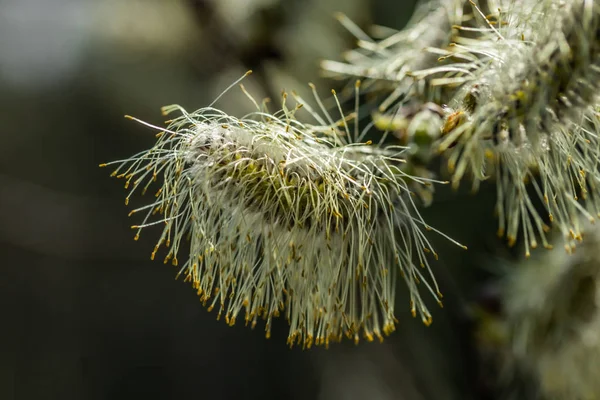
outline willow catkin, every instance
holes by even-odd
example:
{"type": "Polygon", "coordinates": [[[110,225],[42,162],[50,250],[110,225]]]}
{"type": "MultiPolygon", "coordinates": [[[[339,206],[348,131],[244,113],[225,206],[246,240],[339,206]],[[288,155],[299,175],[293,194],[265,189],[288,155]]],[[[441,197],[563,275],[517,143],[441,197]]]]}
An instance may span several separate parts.
{"type": "Polygon", "coordinates": [[[481,39],[459,49],[459,53],[483,54],[473,66],[472,76],[457,96],[455,110],[448,116],[439,147],[440,152],[446,154],[453,181],[456,186],[467,172],[473,175],[475,184],[493,174],[497,183],[497,209],[499,216],[499,235],[506,235],[510,244],[514,244],[520,232],[525,242],[526,254],[538,245],[538,238],[549,248],[545,235],[548,228],[546,222],[553,222],[563,234],[567,251],[572,251],[573,239],[581,239],[580,214],[591,221],[600,211],[598,182],[600,178],[598,171],[600,124],[598,118],[598,92],[600,79],[600,6],[592,0],[576,0],[568,2],[546,0],[541,2],[507,2],[498,17],[498,28],[488,20],[481,39]],[[529,186],[541,199],[547,214],[541,214],[527,190],[529,186]]]}
{"type": "Polygon", "coordinates": [[[272,319],[283,314],[290,325],[289,344],[317,345],[339,340],[345,335],[358,342],[360,332],[369,341],[389,333],[395,328],[394,304],[397,278],[402,277],[410,293],[412,314],[420,316],[427,325],[431,322],[431,315],[418,289],[421,285],[441,304],[441,295],[430,268],[427,253],[434,253],[422,230],[431,228],[420,218],[406,183],[432,184],[427,181],[407,175],[401,168],[403,147],[382,148],[365,143],[355,143],[358,132],[351,133],[345,119],[336,124],[328,114],[321,115],[305,105],[319,125],[305,125],[295,118],[296,109],[286,109],[284,100],[284,109],[276,114],[257,112],[239,119],[209,107],[190,113],[178,106],[164,107],[165,114],[180,112],[158,136],[155,146],[128,159],[111,163],[119,165],[112,175],[126,180],[126,187],[132,186],[127,200],[138,188],[145,192],[158,177],[162,177],[155,201],[131,212],[145,215],[141,223],[133,227],[138,233],[154,225],[163,225],[163,232],[152,254],[153,260],[163,245],[166,249],[165,261],[180,266],[179,274],[191,283],[208,309],[218,308],[218,315],[231,325],[241,318],[254,327],[260,317],[266,321],[266,336],[270,336],[272,319]]]}

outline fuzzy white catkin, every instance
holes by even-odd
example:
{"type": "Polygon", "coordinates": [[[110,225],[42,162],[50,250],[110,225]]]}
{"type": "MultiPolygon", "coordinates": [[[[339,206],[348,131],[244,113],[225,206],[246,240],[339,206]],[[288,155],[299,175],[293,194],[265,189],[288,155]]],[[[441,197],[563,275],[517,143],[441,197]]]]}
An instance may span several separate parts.
{"type": "Polygon", "coordinates": [[[241,317],[254,328],[259,318],[266,320],[266,334],[269,338],[273,318],[283,314],[290,325],[288,343],[309,347],[340,340],[344,335],[358,342],[361,333],[367,340],[380,339],[395,328],[394,304],[397,279],[402,277],[410,293],[412,314],[420,316],[427,325],[431,322],[431,315],[418,289],[422,285],[441,304],[441,295],[430,268],[427,253],[434,253],[422,230],[432,230],[421,218],[413,202],[407,183],[428,184],[432,182],[406,175],[400,167],[403,148],[393,147],[384,148],[354,141],[359,133],[351,134],[345,121],[334,123],[329,115],[321,116],[305,105],[321,127],[302,124],[294,116],[300,107],[289,111],[285,108],[277,114],[259,112],[237,119],[210,107],[189,113],[178,106],[164,107],[164,113],[180,113],[159,136],[155,146],[128,159],[109,164],[119,164],[113,175],[126,179],[126,187],[133,185],[128,199],[139,187],[143,192],[162,175],[162,184],[152,204],[133,210],[132,214],[147,213],[142,222],[134,227],[138,232],[153,225],[165,227],[151,258],[164,246],[168,249],[165,260],[181,266],[179,274],[192,283],[202,302],[232,325],[241,317]]]}
{"type": "Polygon", "coordinates": [[[471,56],[469,78],[454,100],[455,112],[448,116],[439,148],[448,158],[448,165],[455,186],[468,173],[473,176],[475,185],[491,176],[496,178],[498,195],[499,235],[506,235],[510,244],[514,244],[522,233],[527,255],[541,240],[543,245],[550,247],[546,239],[547,221],[555,224],[563,234],[567,251],[573,251],[573,239],[581,239],[580,215],[592,221],[600,211],[600,195],[598,166],[600,143],[600,121],[598,117],[598,99],[600,76],[600,4],[590,0],[575,0],[567,2],[545,0],[538,2],[499,1],[493,8],[502,10],[494,19],[501,23],[495,24],[483,18],[481,38],[456,47],[457,56],[467,59],[471,56]],[[536,192],[547,214],[540,212],[530,192],[536,192]]]}

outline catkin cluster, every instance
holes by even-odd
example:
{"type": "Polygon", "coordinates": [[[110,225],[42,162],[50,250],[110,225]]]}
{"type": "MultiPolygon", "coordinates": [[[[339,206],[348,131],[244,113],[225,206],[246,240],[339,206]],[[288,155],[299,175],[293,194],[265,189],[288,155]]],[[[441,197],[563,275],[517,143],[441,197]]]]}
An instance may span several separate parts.
{"type": "Polygon", "coordinates": [[[477,182],[493,175],[497,183],[497,211],[499,215],[499,235],[506,235],[510,244],[515,244],[520,230],[528,255],[530,247],[536,248],[540,237],[544,246],[550,247],[545,237],[548,223],[554,223],[563,233],[568,251],[572,250],[572,239],[581,240],[580,214],[592,222],[600,210],[598,180],[599,123],[597,106],[600,72],[600,7],[595,1],[576,0],[569,2],[544,1],[529,7],[526,1],[520,10],[515,5],[497,17],[506,24],[506,28],[491,26],[482,39],[472,47],[471,53],[487,51],[489,57],[473,67],[473,78],[456,97],[457,108],[448,120],[438,149],[447,154],[453,181],[457,183],[469,171],[477,182]],[[531,195],[532,191],[542,202],[543,213],[531,195]]]}
{"type": "Polygon", "coordinates": [[[363,76],[380,89],[387,88],[388,93],[380,97],[380,111],[387,110],[385,115],[374,114],[374,126],[384,125],[402,140],[414,143],[421,153],[439,154],[447,160],[447,173],[456,188],[465,177],[471,178],[474,191],[478,189],[482,181],[492,178],[497,186],[498,233],[513,246],[521,236],[527,254],[540,244],[550,247],[545,235],[553,223],[563,234],[567,251],[573,251],[573,240],[581,239],[581,216],[590,221],[595,219],[600,210],[598,160],[599,139],[598,100],[600,69],[600,6],[593,0],[575,0],[567,2],[555,0],[531,1],[496,0],[468,1],[441,0],[422,4],[428,12],[416,16],[406,29],[379,41],[359,37],[359,48],[350,53],[345,64],[326,62],[322,65],[330,72],[363,76]],[[427,136],[438,139],[433,144],[419,143],[406,131],[412,120],[418,120],[430,107],[422,107],[432,101],[443,107],[445,120],[440,130],[430,127],[427,136]],[[432,4],[440,6],[433,11],[432,4]]]}
{"type": "Polygon", "coordinates": [[[359,48],[348,53],[345,62],[324,61],[322,65],[331,75],[362,77],[377,106],[370,126],[385,131],[378,146],[364,141],[357,125],[361,98],[355,86],[355,113],[345,117],[335,92],[334,97],[341,118],[334,122],[317,95],[319,114],[300,98],[297,106],[271,114],[252,100],[259,111],[238,119],[209,106],[189,114],[179,106],[165,107],[165,113],[180,112],[159,135],[155,147],[117,163],[115,176],[126,179],[126,187],[144,192],[158,180],[156,200],[131,214],[146,213],[141,223],[133,227],[139,232],[155,224],[164,227],[152,258],[165,246],[166,260],[180,266],[179,274],[192,283],[202,302],[231,324],[242,318],[252,326],[264,318],[269,337],[273,318],[282,314],[290,324],[289,343],[309,346],[349,337],[358,340],[361,334],[369,340],[393,331],[396,281],[402,279],[410,294],[412,313],[428,324],[432,317],[418,289],[422,286],[440,303],[441,295],[429,265],[427,252],[437,258],[423,232],[432,228],[422,220],[413,199],[416,194],[426,206],[433,201],[436,172],[431,169],[436,157],[445,158],[450,181],[456,186],[468,176],[476,190],[488,178],[496,182],[499,232],[512,246],[521,238],[527,255],[540,244],[552,248],[545,235],[554,224],[561,233],[568,253],[582,237],[583,226],[600,215],[600,128],[598,95],[600,87],[600,5],[593,0],[479,0],[433,0],[424,4],[406,29],[375,41],[340,14],[339,19],[359,40],[359,48]],[[296,117],[302,107],[315,122],[310,125],[296,117]],[[402,146],[382,146],[391,133],[402,146]]]}

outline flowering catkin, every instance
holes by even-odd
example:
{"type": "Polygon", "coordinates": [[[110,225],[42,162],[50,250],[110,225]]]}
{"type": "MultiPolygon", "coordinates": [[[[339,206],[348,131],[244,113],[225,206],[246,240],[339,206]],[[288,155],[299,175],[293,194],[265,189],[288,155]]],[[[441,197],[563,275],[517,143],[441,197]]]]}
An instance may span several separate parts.
{"type": "Polygon", "coordinates": [[[283,110],[275,114],[257,112],[238,119],[210,107],[190,113],[178,106],[164,107],[164,113],[181,112],[160,134],[155,147],[122,161],[112,175],[126,179],[126,187],[133,185],[127,199],[139,188],[144,192],[161,175],[163,183],[153,203],[134,210],[132,214],[147,213],[142,222],[134,227],[138,232],[153,225],[164,225],[164,230],[152,254],[153,259],[161,246],[167,247],[165,261],[181,266],[179,274],[192,283],[202,301],[209,309],[218,308],[218,315],[232,326],[241,317],[254,328],[259,318],[266,320],[266,336],[270,336],[272,318],[283,314],[290,325],[288,344],[317,345],[339,340],[345,335],[358,341],[360,332],[369,340],[390,333],[395,327],[394,304],[397,278],[401,276],[409,290],[413,315],[419,314],[425,323],[431,323],[431,316],[418,290],[421,283],[440,303],[441,296],[425,254],[433,251],[421,229],[430,229],[421,218],[411,198],[406,182],[430,183],[402,172],[399,147],[382,148],[365,143],[354,143],[345,119],[335,124],[329,115],[321,116],[302,103],[320,125],[304,125],[294,117],[300,106],[292,110],[285,108],[285,101],[283,110]]]}
{"type": "Polygon", "coordinates": [[[493,174],[497,183],[497,209],[499,216],[499,235],[506,234],[510,245],[515,243],[521,229],[527,253],[538,245],[536,237],[549,247],[545,237],[546,221],[555,223],[566,238],[565,247],[570,252],[573,247],[571,239],[581,239],[580,214],[591,221],[600,212],[598,161],[600,148],[598,110],[598,93],[600,78],[600,7],[597,2],[589,0],[575,0],[568,2],[546,0],[539,2],[501,2],[498,28],[486,20],[489,28],[482,30],[482,37],[468,46],[457,46],[457,54],[463,58],[478,56],[472,63],[473,78],[460,91],[455,102],[456,111],[448,116],[439,150],[448,156],[448,164],[456,185],[468,171],[474,175],[475,184],[493,174]],[[540,197],[548,217],[542,216],[527,191],[529,186],[540,197]]]}

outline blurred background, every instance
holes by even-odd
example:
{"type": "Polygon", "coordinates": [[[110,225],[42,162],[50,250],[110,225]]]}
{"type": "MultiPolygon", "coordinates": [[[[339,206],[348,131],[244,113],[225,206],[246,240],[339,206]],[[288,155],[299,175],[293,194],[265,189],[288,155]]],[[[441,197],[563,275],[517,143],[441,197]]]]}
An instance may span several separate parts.
{"type": "MultiPolygon", "coordinates": [[[[287,327],[282,322],[267,341],[260,327],[253,331],[241,325],[231,328],[203,308],[190,285],[174,280],[176,269],[148,259],[156,238],[149,234],[134,242],[121,182],[109,178],[109,170],[97,168],[99,163],[127,157],[152,145],[154,132],[122,117],[127,114],[161,125],[160,106],[176,103],[193,110],[208,104],[226,87],[250,68],[255,72],[243,82],[254,97],[279,99],[282,89],[304,92],[310,80],[324,93],[341,83],[320,79],[319,60],[340,58],[342,52],[355,46],[355,40],[332,16],[341,10],[366,31],[373,23],[401,29],[413,12],[414,0],[0,0],[0,302],[1,306],[0,399],[181,399],[185,398],[244,399],[487,399],[467,305],[480,295],[478,285],[487,275],[476,268],[494,249],[493,190],[484,189],[476,198],[468,195],[440,196],[443,200],[423,212],[434,226],[470,246],[468,254],[440,240],[438,249],[442,259],[435,265],[446,299],[444,310],[434,309],[434,323],[429,329],[411,318],[406,299],[399,299],[399,329],[383,343],[340,344],[308,351],[286,348],[287,327]],[[477,226],[463,223],[467,211],[477,226]]],[[[236,87],[217,106],[239,116],[253,107],[236,87]]]]}

